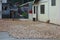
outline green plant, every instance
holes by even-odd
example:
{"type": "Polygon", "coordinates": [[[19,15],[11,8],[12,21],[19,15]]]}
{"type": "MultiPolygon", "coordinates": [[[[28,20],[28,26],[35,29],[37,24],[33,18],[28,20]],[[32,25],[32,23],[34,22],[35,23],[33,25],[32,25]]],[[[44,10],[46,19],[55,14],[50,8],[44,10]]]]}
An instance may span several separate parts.
{"type": "Polygon", "coordinates": [[[22,12],[22,15],[25,17],[27,17],[27,13],[26,12],[22,12]]]}

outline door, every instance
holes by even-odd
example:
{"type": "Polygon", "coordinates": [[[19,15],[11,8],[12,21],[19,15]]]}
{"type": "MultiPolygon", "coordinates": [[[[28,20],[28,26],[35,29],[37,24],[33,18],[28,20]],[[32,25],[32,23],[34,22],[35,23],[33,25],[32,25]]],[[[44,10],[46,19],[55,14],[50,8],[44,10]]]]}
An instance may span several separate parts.
{"type": "Polygon", "coordinates": [[[38,6],[36,5],[34,5],[34,15],[33,15],[36,21],[38,21],[38,6]]]}
{"type": "Polygon", "coordinates": [[[38,17],[39,19],[39,21],[47,22],[49,20],[48,16],[49,18],[48,11],[48,3],[46,2],[42,2],[44,3],[40,3],[38,11],[39,11],[38,17]]]}

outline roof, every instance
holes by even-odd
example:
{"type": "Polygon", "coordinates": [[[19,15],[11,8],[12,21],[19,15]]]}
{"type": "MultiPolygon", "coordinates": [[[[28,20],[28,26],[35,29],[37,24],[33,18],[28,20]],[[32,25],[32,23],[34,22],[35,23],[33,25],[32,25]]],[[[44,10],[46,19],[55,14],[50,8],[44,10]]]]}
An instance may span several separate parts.
{"type": "Polygon", "coordinates": [[[31,3],[33,4],[33,1],[29,2],[28,2],[21,5],[19,6],[23,6],[28,4],[31,3]]]}

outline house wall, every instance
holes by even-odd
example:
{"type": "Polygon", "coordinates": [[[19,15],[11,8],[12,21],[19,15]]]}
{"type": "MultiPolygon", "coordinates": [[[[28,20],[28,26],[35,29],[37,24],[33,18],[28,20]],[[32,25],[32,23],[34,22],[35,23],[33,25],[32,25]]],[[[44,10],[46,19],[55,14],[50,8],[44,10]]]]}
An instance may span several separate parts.
{"type": "Polygon", "coordinates": [[[50,0],[49,5],[49,13],[50,17],[49,15],[50,19],[50,23],[51,23],[59,24],[60,26],[60,21],[59,23],[60,19],[60,0],[56,0],[56,6],[51,6],[51,0],[50,0]]]}
{"type": "Polygon", "coordinates": [[[38,11],[38,20],[40,21],[47,22],[49,20],[49,16],[48,11],[49,10],[48,7],[49,7],[48,4],[48,0],[41,0],[39,3],[38,8],[39,6],[38,11]],[[41,14],[40,10],[41,12],[40,7],[40,5],[45,5],[45,13],[43,14],[41,14]]]}
{"type": "Polygon", "coordinates": [[[32,8],[33,18],[35,18],[36,22],[38,20],[37,15],[38,17],[38,9],[37,8],[39,4],[34,4],[32,8]],[[34,11],[34,5],[35,7],[35,14],[34,11]]]}
{"type": "MultiPolygon", "coordinates": [[[[32,12],[29,12],[28,17],[29,15],[29,20],[30,20],[34,19],[31,17],[33,17],[32,12]]],[[[29,6],[29,10],[27,11],[32,11],[32,3],[30,3],[29,6]]]]}
{"type": "Polygon", "coordinates": [[[56,6],[52,6],[51,4],[51,0],[41,0],[39,3],[38,8],[39,6],[38,13],[38,17],[39,21],[47,22],[45,21],[50,20],[50,23],[59,24],[60,26],[60,21],[59,23],[60,17],[60,7],[59,3],[60,5],[60,0],[56,0],[56,6]],[[40,14],[40,5],[45,5],[45,14],[40,14]]]}
{"type": "MultiPolygon", "coordinates": [[[[37,5],[33,5],[32,8],[33,12],[32,10],[33,16],[33,18],[36,18],[36,14],[34,12],[34,6],[35,6],[37,5]]],[[[36,11],[36,10],[35,9],[35,11],[36,11]]]]}
{"type": "MultiPolygon", "coordinates": [[[[60,25],[60,22],[59,21],[60,21],[60,0],[56,0],[56,6],[53,6],[51,5],[51,0],[42,0],[39,2],[39,4],[38,4],[38,19],[39,21],[47,22],[48,20],[50,20],[50,23],[59,24],[60,25]],[[45,5],[45,14],[41,14],[41,12],[40,12],[40,5],[45,5]]],[[[36,14],[33,13],[33,17],[36,17],[36,14]]],[[[33,6],[35,6],[34,4],[33,6]]],[[[33,8],[34,9],[34,8],[33,8]]],[[[34,11],[34,10],[33,11],[34,11]]]]}

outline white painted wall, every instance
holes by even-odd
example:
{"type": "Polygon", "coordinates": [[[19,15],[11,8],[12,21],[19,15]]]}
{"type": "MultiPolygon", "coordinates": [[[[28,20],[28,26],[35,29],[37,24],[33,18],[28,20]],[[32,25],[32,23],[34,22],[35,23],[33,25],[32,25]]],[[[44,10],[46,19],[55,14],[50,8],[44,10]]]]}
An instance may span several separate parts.
{"type": "Polygon", "coordinates": [[[39,4],[34,4],[32,7],[33,18],[35,18],[36,22],[38,20],[37,15],[38,17],[38,9],[37,8],[39,4]],[[34,11],[34,5],[35,7],[35,14],[34,11]]]}
{"type": "Polygon", "coordinates": [[[39,5],[38,8],[39,6],[38,11],[38,20],[40,21],[47,22],[49,20],[48,9],[49,5],[48,7],[48,1],[42,1],[38,3],[40,4],[39,5]],[[41,14],[40,9],[40,5],[45,5],[45,14],[41,14]]]}
{"type": "MultiPolygon", "coordinates": [[[[33,18],[36,18],[36,12],[34,15],[34,6],[35,6],[37,5],[33,5],[32,8],[33,12],[32,10],[33,16],[33,18]]],[[[35,11],[36,11],[36,10],[35,9],[35,11]]]]}
{"type": "MultiPolygon", "coordinates": [[[[32,13],[27,14],[29,15],[29,20],[33,20],[33,16],[32,13]]],[[[28,13],[31,9],[32,11],[32,3],[33,2],[29,3],[29,8],[28,13]]]]}
{"type": "MultiPolygon", "coordinates": [[[[51,0],[42,0],[39,2],[39,5],[38,5],[38,19],[40,21],[46,22],[47,20],[50,20],[50,23],[59,24],[60,25],[60,0],[56,0],[56,6],[51,6],[51,0]],[[40,5],[45,5],[45,14],[40,14],[40,5]]],[[[33,13],[33,17],[36,17],[36,14],[33,13]]],[[[33,5],[33,6],[35,6],[33,5]]],[[[33,8],[34,9],[34,8],[33,8]]],[[[33,11],[34,11],[34,10],[33,11]]]]}
{"type": "MultiPolygon", "coordinates": [[[[49,4],[49,14],[50,16],[49,15],[50,19],[50,23],[52,23],[59,24],[60,26],[60,0],[56,0],[56,6],[51,6],[51,2],[49,4]]],[[[51,0],[50,0],[50,1],[51,1],[51,0]]]]}
{"type": "Polygon", "coordinates": [[[51,0],[45,0],[47,1],[42,0],[39,2],[39,6],[37,7],[39,7],[38,12],[38,17],[39,21],[47,22],[45,21],[50,20],[50,23],[59,24],[60,26],[60,0],[56,0],[56,6],[51,6],[51,0]],[[40,14],[40,5],[45,5],[45,14],[40,14]]]}
{"type": "Polygon", "coordinates": [[[29,20],[33,20],[33,16],[30,12],[29,15],[29,20]]]}
{"type": "Polygon", "coordinates": [[[47,2],[49,0],[40,0],[40,2],[47,2]]]}

